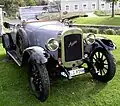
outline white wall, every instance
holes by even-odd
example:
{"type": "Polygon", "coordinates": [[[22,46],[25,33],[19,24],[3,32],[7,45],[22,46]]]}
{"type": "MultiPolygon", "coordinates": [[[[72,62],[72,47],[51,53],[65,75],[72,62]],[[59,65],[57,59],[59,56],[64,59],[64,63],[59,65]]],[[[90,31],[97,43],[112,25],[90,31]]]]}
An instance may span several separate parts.
{"type": "MultiPolygon", "coordinates": [[[[82,11],[89,12],[100,9],[101,10],[106,10],[110,11],[111,10],[110,5],[110,3],[106,3],[105,1],[101,0],[61,0],[61,10],[62,12],[66,11],[71,12],[78,12],[82,11]],[[75,9],[75,5],[78,5],[78,9],[76,11],[75,9]],[[69,10],[66,10],[66,5],[70,6],[69,7],[69,10]],[[93,8],[94,6],[93,5],[95,4],[95,8],[93,8]],[[84,5],[86,5],[86,9],[85,6],[84,5]]],[[[118,2],[116,6],[115,4],[115,9],[120,9],[120,3],[119,5],[120,2],[118,2]]]]}
{"type": "Polygon", "coordinates": [[[0,37],[3,32],[3,26],[2,28],[3,24],[2,26],[3,22],[2,12],[2,8],[0,8],[0,37]]]}

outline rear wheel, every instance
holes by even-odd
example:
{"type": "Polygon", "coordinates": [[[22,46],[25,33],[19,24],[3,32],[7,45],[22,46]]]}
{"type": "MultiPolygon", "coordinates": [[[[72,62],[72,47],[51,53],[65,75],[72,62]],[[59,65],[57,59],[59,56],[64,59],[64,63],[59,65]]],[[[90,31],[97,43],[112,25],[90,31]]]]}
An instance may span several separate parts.
{"type": "Polygon", "coordinates": [[[50,84],[48,73],[46,69],[45,65],[36,63],[34,61],[34,63],[31,61],[30,60],[29,67],[29,71],[28,69],[29,73],[29,80],[30,86],[33,92],[37,99],[38,99],[42,102],[44,102],[48,97],[49,96],[50,84]]]}
{"type": "Polygon", "coordinates": [[[4,47],[6,52],[6,56],[8,60],[11,60],[11,58],[8,54],[7,51],[11,50],[10,49],[10,45],[9,36],[7,34],[3,34],[5,35],[2,35],[2,41],[3,47],[4,47]]]}
{"type": "Polygon", "coordinates": [[[105,50],[106,49],[101,48],[97,48],[92,54],[90,57],[90,60],[95,67],[97,71],[98,72],[92,73],[91,73],[94,79],[96,79],[103,82],[107,82],[111,80],[114,76],[116,71],[116,67],[115,60],[113,56],[110,52],[105,50]]]}
{"type": "Polygon", "coordinates": [[[27,48],[29,44],[28,41],[27,35],[23,29],[19,29],[16,36],[16,47],[17,45],[16,50],[18,55],[19,54],[21,56],[25,48],[27,48]]]}

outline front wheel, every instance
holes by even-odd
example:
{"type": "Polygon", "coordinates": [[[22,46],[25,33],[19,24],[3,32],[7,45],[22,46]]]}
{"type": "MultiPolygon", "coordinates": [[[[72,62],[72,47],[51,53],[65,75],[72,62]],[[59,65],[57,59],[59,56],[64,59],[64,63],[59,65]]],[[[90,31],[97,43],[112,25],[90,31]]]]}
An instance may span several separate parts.
{"type": "Polygon", "coordinates": [[[90,60],[95,67],[97,71],[98,72],[92,73],[91,73],[94,79],[96,79],[103,82],[107,82],[111,80],[114,76],[116,71],[116,67],[115,60],[113,56],[110,52],[105,50],[106,49],[100,48],[98,48],[91,54],[90,59],[90,60]]]}
{"type": "Polygon", "coordinates": [[[29,70],[28,74],[29,72],[28,76],[29,74],[29,80],[30,86],[33,92],[37,99],[38,99],[42,102],[44,102],[48,97],[49,96],[50,84],[48,73],[44,64],[39,64],[35,62],[30,61],[29,64],[29,68],[28,72],[29,70]]]}

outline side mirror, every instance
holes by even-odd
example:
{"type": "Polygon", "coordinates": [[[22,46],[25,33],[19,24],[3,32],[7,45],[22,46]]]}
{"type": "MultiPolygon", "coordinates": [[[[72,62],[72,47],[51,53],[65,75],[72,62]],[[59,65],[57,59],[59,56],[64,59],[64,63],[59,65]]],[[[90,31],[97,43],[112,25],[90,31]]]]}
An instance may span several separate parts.
{"type": "Polygon", "coordinates": [[[6,22],[3,23],[3,24],[5,28],[10,28],[10,24],[6,22]]]}

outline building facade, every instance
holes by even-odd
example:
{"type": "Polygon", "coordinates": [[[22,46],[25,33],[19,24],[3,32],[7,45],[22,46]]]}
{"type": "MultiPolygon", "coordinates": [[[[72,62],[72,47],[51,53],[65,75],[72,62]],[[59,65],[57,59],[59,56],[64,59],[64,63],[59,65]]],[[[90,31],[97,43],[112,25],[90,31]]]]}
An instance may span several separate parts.
{"type": "MultiPolygon", "coordinates": [[[[105,1],[101,0],[61,0],[61,12],[66,12],[64,11],[71,12],[82,12],[80,11],[85,12],[92,12],[96,10],[100,10],[111,11],[112,5],[112,3],[106,3],[105,1]]],[[[119,2],[115,5],[115,9],[120,9],[120,2],[119,2]]]]}

